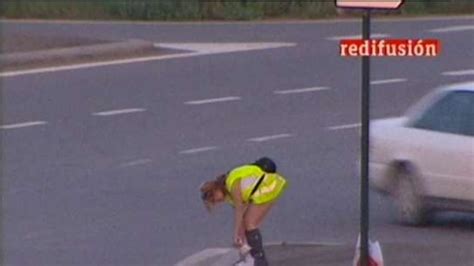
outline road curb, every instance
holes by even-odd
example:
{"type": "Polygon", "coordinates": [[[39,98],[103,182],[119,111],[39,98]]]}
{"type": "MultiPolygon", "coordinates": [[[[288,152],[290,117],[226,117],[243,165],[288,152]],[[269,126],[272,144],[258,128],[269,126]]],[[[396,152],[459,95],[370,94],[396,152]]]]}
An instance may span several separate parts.
{"type": "Polygon", "coordinates": [[[196,253],[190,256],[189,256],[175,264],[174,266],[195,266],[200,265],[204,263],[209,260],[222,256],[232,250],[232,248],[209,248],[196,253]]]}
{"type": "Polygon", "coordinates": [[[326,246],[337,246],[344,245],[344,243],[336,242],[325,242],[307,241],[279,241],[275,242],[269,242],[265,244],[266,247],[279,246],[326,246]]]}
{"type": "Polygon", "coordinates": [[[156,50],[152,42],[136,39],[130,39],[125,41],[109,43],[80,46],[65,48],[42,50],[39,51],[23,52],[4,54],[0,55],[0,68],[4,69],[14,67],[21,67],[39,64],[46,64],[85,59],[93,59],[99,57],[114,56],[156,50]]]}
{"type": "MultiPolygon", "coordinates": [[[[233,248],[209,248],[196,253],[189,256],[174,265],[175,266],[217,266],[230,265],[239,259],[239,255],[237,249],[233,248]]],[[[323,247],[340,246],[345,244],[336,242],[327,242],[305,241],[276,241],[274,242],[269,242],[265,243],[265,247],[286,246],[319,246],[323,247]]]]}
{"type": "MultiPolygon", "coordinates": [[[[210,20],[182,21],[145,21],[123,20],[72,20],[50,19],[18,19],[6,18],[0,19],[0,23],[22,23],[65,24],[85,24],[120,25],[126,24],[139,25],[200,25],[214,25],[237,24],[245,25],[246,24],[321,24],[347,22],[352,23],[361,21],[359,18],[344,17],[335,17],[333,18],[309,19],[274,19],[247,21],[234,20],[230,21],[214,21],[210,20]]],[[[452,15],[411,15],[407,15],[392,17],[377,17],[373,19],[379,22],[387,22],[398,21],[402,22],[407,21],[429,21],[451,19],[458,19],[462,20],[473,19],[474,16],[468,14],[452,15]]]]}
{"type": "MultiPolygon", "coordinates": [[[[286,247],[303,247],[307,246],[326,247],[331,247],[342,246],[342,243],[332,242],[327,242],[305,241],[278,241],[274,242],[268,242],[263,245],[268,248],[279,246],[286,247]]],[[[230,249],[228,252],[222,255],[212,264],[209,266],[218,266],[231,265],[240,259],[240,255],[236,249],[230,249]]],[[[200,265],[188,265],[191,266],[202,266],[200,265]]]]}

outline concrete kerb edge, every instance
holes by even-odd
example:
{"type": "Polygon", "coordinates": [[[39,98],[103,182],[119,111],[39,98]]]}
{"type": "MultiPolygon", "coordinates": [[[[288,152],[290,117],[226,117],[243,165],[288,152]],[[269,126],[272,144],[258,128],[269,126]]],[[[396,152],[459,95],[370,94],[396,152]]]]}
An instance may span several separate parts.
{"type": "Polygon", "coordinates": [[[233,248],[209,248],[193,254],[176,263],[174,266],[189,266],[198,265],[202,262],[206,260],[223,256],[229,252],[233,250],[233,248]]]}
{"type": "MultiPolygon", "coordinates": [[[[207,24],[211,25],[220,24],[319,24],[347,22],[351,23],[360,21],[360,19],[348,17],[345,18],[339,17],[334,18],[316,19],[274,19],[250,21],[241,21],[237,20],[231,21],[214,21],[210,20],[186,21],[144,21],[122,20],[72,20],[50,19],[18,19],[4,18],[0,19],[0,23],[38,23],[61,24],[125,24],[148,25],[162,24],[163,25],[184,25],[188,24],[199,25],[207,24]]],[[[420,16],[412,15],[393,17],[386,17],[374,18],[379,22],[389,22],[398,21],[402,22],[407,21],[423,21],[453,19],[473,19],[474,16],[467,14],[461,14],[459,15],[424,15],[420,16]]]]}
{"type": "MultiPolygon", "coordinates": [[[[297,241],[293,242],[289,241],[277,241],[275,242],[268,242],[264,244],[265,247],[286,246],[300,246],[298,247],[307,246],[332,247],[344,245],[342,243],[330,242],[326,242],[304,241],[297,241]]],[[[226,253],[224,254],[213,264],[210,266],[217,266],[230,265],[238,260],[238,254],[236,249],[231,249],[226,253]]],[[[188,265],[191,266],[201,266],[199,265],[188,265]]]]}
{"type": "MultiPolygon", "coordinates": [[[[189,256],[174,265],[175,266],[198,266],[204,261],[212,259],[216,259],[218,261],[211,266],[222,266],[221,263],[235,260],[236,252],[236,248],[209,248],[196,253],[189,256]]],[[[286,246],[319,246],[323,247],[336,246],[341,246],[345,244],[338,242],[327,242],[305,241],[276,241],[274,242],[268,242],[264,244],[265,247],[286,246]]]]}
{"type": "Polygon", "coordinates": [[[13,53],[0,55],[0,64],[3,67],[32,64],[60,60],[70,60],[94,57],[137,52],[156,49],[153,42],[136,39],[130,39],[125,41],[101,44],[88,45],[65,48],[43,50],[37,51],[13,53]]]}
{"type": "Polygon", "coordinates": [[[267,247],[278,246],[339,246],[344,245],[344,243],[336,242],[325,242],[307,241],[279,241],[275,242],[271,242],[265,243],[266,248],[267,247]]]}

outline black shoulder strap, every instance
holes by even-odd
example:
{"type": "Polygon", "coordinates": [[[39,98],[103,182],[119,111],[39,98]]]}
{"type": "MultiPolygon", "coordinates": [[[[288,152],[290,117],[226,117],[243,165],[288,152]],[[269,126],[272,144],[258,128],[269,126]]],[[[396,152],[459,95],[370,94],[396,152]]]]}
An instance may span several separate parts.
{"type": "Polygon", "coordinates": [[[254,196],[253,195],[257,190],[261,184],[265,176],[265,172],[259,179],[257,182],[257,183],[252,190],[250,194],[250,197],[254,196]]]}

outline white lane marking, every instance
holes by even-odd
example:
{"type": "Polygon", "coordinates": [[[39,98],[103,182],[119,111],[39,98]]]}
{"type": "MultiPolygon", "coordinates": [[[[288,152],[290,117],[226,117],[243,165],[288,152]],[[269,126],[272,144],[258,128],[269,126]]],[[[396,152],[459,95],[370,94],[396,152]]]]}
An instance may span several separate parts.
{"type": "Polygon", "coordinates": [[[301,93],[312,92],[326,90],[330,89],[327,87],[313,87],[311,88],[294,89],[288,90],[282,90],[274,91],[275,94],[292,94],[301,93]]]}
{"type": "Polygon", "coordinates": [[[328,127],[327,129],[331,130],[335,130],[348,129],[357,128],[361,126],[361,124],[359,123],[355,123],[353,124],[349,124],[334,126],[328,127]]]}
{"type": "Polygon", "coordinates": [[[185,150],[178,152],[181,154],[191,154],[204,152],[218,149],[218,147],[214,146],[208,146],[206,147],[202,147],[196,148],[185,150]]]}
{"type": "Polygon", "coordinates": [[[27,121],[29,122],[18,123],[14,124],[0,125],[0,129],[12,129],[23,128],[27,127],[38,126],[47,124],[47,122],[43,121],[27,121]]]}
{"type": "Polygon", "coordinates": [[[395,78],[393,79],[377,80],[371,81],[370,84],[373,85],[378,85],[385,84],[396,83],[405,82],[408,80],[404,78],[395,78]]]}
{"type": "Polygon", "coordinates": [[[287,47],[291,47],[296,45],[296,43],[260,43],[257,42],[253,43],[158,43],[154,46],[163,48],[183,50],[188,50],[200,53],[201,54],[213,54],[226,53],[247,51],[269,49],[287,47]]]}
{"type": "Polygon", "coordinates": [[[468,69],[464,70],[450,71],[442,72],[442,75],[451,76],[455,76],[470,75],[474,75],[474,69],[468,69]]]}
{"type": "Polygon", "coordinates": [[[247,141],[256,142],[261,142],[278,139],[292,137],[293,135],[294,134],[290,134],[284,133],[285,134],[270,135],[268,136],[256,137],[248,139],[247,140],[247,141]]]}
{"type": "Polygon", "coordinates": [[[140,108],[127,108],[129,109],[124,109],[112,110],[97,112],[96,112],[91,115],[100,116],[108,116],[124,114],[134,113],[138,112],[142,112],[146,111],[146,109],[140,108]]]}
{"type": "Polygon", "coordinates": [[[157,43],[156,47],[180,49],[196,51],[198,52],[188,52],[176,54],[132,58],[130,59],[113,60],[91,63],[86,63],[62,66],[55,67],[35,68],[37,69],[0,72],[0,77],[13,77],[22,75],[44,73],[63,71],[114,65],[126,64],[153,61],[201,56],[207,55],[246,51],[278,48],[295,46],[297,43],[217,43],[193,43],[189,44],[157,43]]]}
{"type": "Polygon", "coordinates": [[[147,158],[148,159],[139,159],[124,163],[120,164],[120,167],[129,167],[134,166],[147,164],[152,162],[152,160],[147,158]]]}
{"type": "Polygon", "coordinates": [[[215,103],[230,101],[234,101],[242,99],[240,98],[242,97],[232,96],[227,96],[229,97],[214,98],[198,100],[189,101],[185,102],[185,104],[192,105],[197,105],[215,103]]]}
{"type": "Polygon", "coordinates": [[[454,26],[439,28],[429,30],[429,32],[438,33],[452,32],[467,31],[474,30],[474,25],[456,25],[458,26],[454,26]]]}
{"type": "MultiPolygon", "coordinates": [[[[351,35],[339,36],[335,36],[327,37],[326,40],[335,41],[339,41],[345,39],[362,39],[362,35],[358,34],[360,35],[351,35]]],[[[375,34],[371,34],[371,39],[376,38],[383,38],[391,36],[388,34],[378,33],[373,33],[375,34]]]]}
{"type": "Polygon", "coordinates": [[[186,258],[175,264],[175,266],[189,266],[198,265],[202,262],[213,257],[216,257],[224,254],[232,250],[231,248],[209,248],[194,254],[186,258]]]}
{"type": "Polygon", "coordinates": [[[181,58],[197,56],[202,55],[199,53],[180,53],[182,54],[161,55],[157,56],[143,57],[139,57],[130,59],[116,60],[105,61],[93,63],[86,63],[70,65],[54,67],[37,68],[28,70],[10,71],[4,72],[0,72],[0,77],[12,77],[31,74],[45,73],[62,71],[89,68],[105,66],[125,64],[153,61],[181,58]]]}

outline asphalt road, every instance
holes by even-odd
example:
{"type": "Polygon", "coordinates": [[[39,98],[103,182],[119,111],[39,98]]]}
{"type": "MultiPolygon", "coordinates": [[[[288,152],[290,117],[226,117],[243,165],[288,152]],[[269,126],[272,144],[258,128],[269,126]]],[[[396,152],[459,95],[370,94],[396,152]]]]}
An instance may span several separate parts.
{"type": "MultiPolygon", "coordinates": [[[[160,42],[284,42],[297,44],[290,47],[96,67],[1,78],[3,125],[42,121],[35,125],[0,130],[3,138],[4,241],[6,265],[170,265],[189,255],[209,247],[227,247],[231,244],[232,217],[230,208],[222,208],[209,216],[200,202],[197,188],[200,183],[239,164],[252,161],[263,154],[275,158],[282,172],[290,181],[290,188],[266,221],[264,235],[266,241],[354,242],[358,233],[358,200],[359,182],[356,164],[359,146],[358,128],[329,129],[334,126],[359,123],[360,60],[340,58],[338,44],[332,37],[360,34],[360,22],[301,23],[119,24],[1,23],[4,36],[15,32],[47,34],[109,40],[137,38],[160,42]],[[190,101],[235,96],[233,101],[204,104],[185,104],[190,101]],[[302,93],[280,94],[274,91],[324,87],[330,88],[302,93]],[[129,113],[99,113],[108,110],[131,109],[129,113]],[[257,137],[278,136],[266,141],[254,141],[257,137]]],[[[386,21],[373,20],[373,33],[389,34],[391,38],[439,38],[443,44],[442,55],[436,58],[372,59],[372,80],[407,79],[399,82],[372,86],[372,118],[399,116],[412,103],[438,85],[473,80],[473,75],[442,75],[447,71],[474,69],[474,30],[449,30],[452,26],[474,25],[474,18],[466,19],[445,18],[432,20],[386,21]]],[[[457,244],[474,251],[474,216],[466,214],[440,214],[428,228],[402,227],[395,222],[393,209],[389,201],[371,193],[371,237],[383,242],[457,244]]]]}

